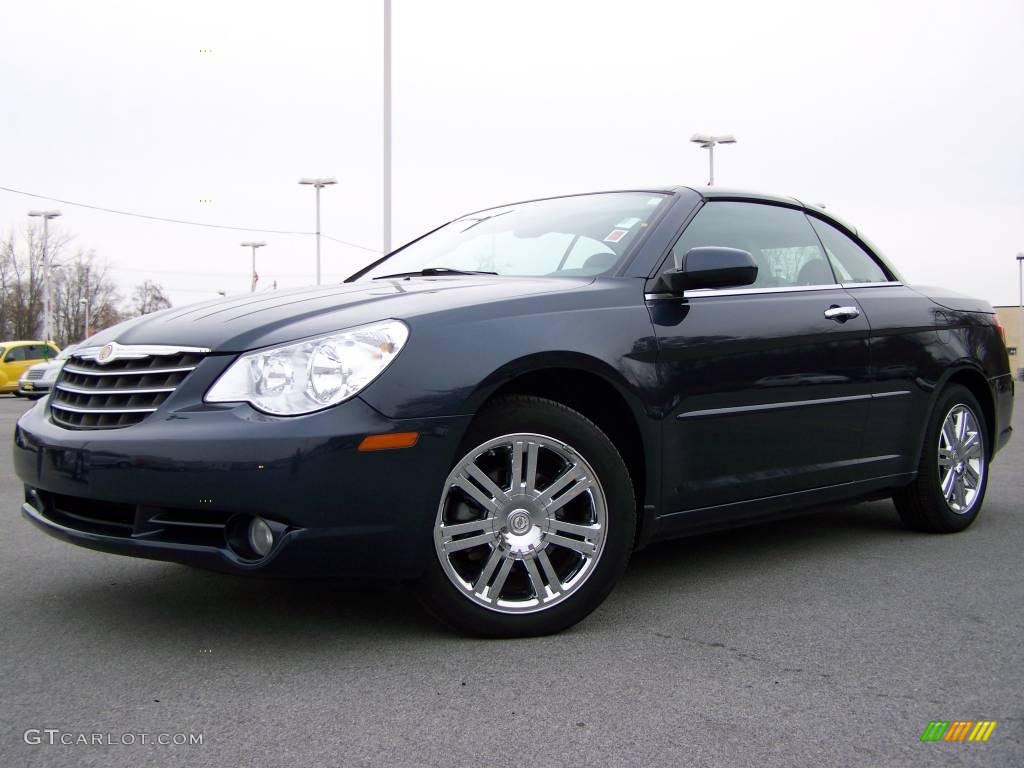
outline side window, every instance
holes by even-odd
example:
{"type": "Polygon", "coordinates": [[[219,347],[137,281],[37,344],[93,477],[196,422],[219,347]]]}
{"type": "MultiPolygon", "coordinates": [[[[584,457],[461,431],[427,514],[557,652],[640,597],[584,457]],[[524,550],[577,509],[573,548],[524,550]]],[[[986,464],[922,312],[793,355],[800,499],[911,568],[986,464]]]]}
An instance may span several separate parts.
{"type": "Polygon", "coordinates": [[[711,246],[738,248],[749,252],[758,266],[758,279],[749,287],[760,288],[835,284],[835,278],[819,242],[805,215],[801,211],[774,205],[740,202],[712,202],[705,204],[674,246],[673,255],[676,268],[680,266],[687,251],[694,247],[711,246]]]}
{"type": "Polygon", "coordinates": [[[846,283],[859,283],[886,282],[890,279],[867,251],[836,227],[820,219],[808,217],[825,247],[828,256],[834,270],[840,281],[846,283]]]}
{"type": "Polygon", "coordinates": [[[26,347],[15,347],[9,351],[4,359],[4,362],[20,362],[26,360],[26,347]]]}
{"type": "Polygon", "coordinates": [[[34,345],[28,345],[24,347],[26,359],[31,360],[43,359],[44,355],[44,345],[32,344],[34,345]]]}

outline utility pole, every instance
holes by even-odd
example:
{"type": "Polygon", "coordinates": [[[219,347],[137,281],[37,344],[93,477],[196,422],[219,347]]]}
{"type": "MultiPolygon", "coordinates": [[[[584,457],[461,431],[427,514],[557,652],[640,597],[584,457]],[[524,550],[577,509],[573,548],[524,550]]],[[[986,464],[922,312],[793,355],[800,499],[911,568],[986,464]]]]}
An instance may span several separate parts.
{"type": "MultiPolygon", "coordinates": [[[[265,246],[267,242],[259,241],[260,242],[250,241],[246,242],[242,242],[240,245],[244,247],[251,247],[252,251],[251,287],[251,292],[255,291],[257,280],[258,280],[256,268],[256,249],[265,246]]],[[[319,233],[319,220],[318,222],[317,229],[319,233]]],[[[318,270],[318,284],[319,282],[319,268],[318,270]]],[[[318,253],[318,266],[319,264],[319,251],[318,253]]]]}
{"type": "Polygon", "coordinates": [[[43,221],[42,263],[44,282],[44,311],[43,328],[44,342],[50,341],[52,333],[50,313],[51,305],[51,274],[48,250],[48,221],[61,215],[61,211],[55,210],[44,211],[34,210],[27,213],[31,217],[41,217],[43,221]]]}
{"type": "Polygon", "coordinates": [[[708,149],[709,155],[709,177],[708,186],[713,186],[714,182],[714,146],[717,144],[729,144],[736,143],[736,139],[731,135],[722,135],[718,136],[698,134],[694,134],[689,141],[699,144],[703,148],[708,149]]]}
{"type": "Polygon", "coordinates": [[[89,304],[88,293],[86,297],[79,300],[80,305],[84,306],[85,320],[85,329],[83,339],[89,338],[90,334],[90,302],[89,304]]]}
{"type": "Polygon", "coordinates": [[[84,306],[85,318],[85,326],[83,340],[90,336],[90,311],[89,284],[89,265],[84,264],[80,253],[79,264],[79,271],[80,275],[84,275],[84,297],[79,299],[79,305],[84,306]]]}
{"type": "Polygon", "coordinates": [[[382,248],[384,255],[391,251],[391,211],[392,201],[391,180],[392,173],[391,160],[392,86],[391,77],[392,57],[391,42],[392,34],[391,11],[391,0],[384,0],[383,72],[382,76],[383,104],[382,112],[383,126],[382,149],[382,248]]]}
{"type": "Polygon", "coordinates": [[[305,177],[299,180],[299,185],[310,185],[315,187],[316,195],[316,284],[321,285],[321,242],[320,209],[320,191],[322,187],[330,185],[336,184],[337,180],[333,177],[311,178],[305,177]]]}

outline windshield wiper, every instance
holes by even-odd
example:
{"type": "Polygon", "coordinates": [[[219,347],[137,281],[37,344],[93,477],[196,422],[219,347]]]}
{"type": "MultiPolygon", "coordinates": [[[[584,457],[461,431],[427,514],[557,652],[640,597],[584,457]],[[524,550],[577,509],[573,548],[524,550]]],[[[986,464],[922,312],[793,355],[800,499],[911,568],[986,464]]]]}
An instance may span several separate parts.
{"type": "Polygon", "coordinates": [[[420,270],[379,276],[372,278],[375,280],[401,278],[415,276],[436,276],[459,275],[497,275],[497,272],[489,271],[475,271],[461,270],[444,267],[427,267],[420,270]]]}

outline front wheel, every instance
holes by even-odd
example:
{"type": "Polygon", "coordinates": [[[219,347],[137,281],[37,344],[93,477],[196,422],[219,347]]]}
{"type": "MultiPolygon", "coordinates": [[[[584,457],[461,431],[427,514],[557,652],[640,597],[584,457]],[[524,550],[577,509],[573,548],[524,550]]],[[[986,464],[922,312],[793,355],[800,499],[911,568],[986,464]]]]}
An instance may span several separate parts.
{"type": "Polygon", "coordinates": [[[902,520],[910,528],[926,532],[951,533],[966,529],[976,518],[981,508],[987,486],[989,457],[987,429],[978,401],[967,388],[953,384],[941,393],[929,422],[915,481],[894,495],[894,502],[902,520]]]}
{"type": "Polygon", "coordinates": [[[535,636],[557,632],[582,620],[605,599],[628,564],[636,529],[636,505],[630,474],[621,456],[605,434],[581,414],[557,402],[534,397],[512,396],[494,402],[474,420],[460,449],[460,455],[445,482],[432,531],[434,557],[421,586],[422,597],[432,611],[464,632],[493,637],[535,636]]]}

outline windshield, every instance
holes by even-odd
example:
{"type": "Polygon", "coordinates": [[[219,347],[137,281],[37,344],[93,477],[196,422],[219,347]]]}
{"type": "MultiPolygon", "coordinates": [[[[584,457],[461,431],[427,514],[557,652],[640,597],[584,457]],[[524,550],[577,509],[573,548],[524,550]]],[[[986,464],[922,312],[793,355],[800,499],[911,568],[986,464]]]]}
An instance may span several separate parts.
{"type": "Polygon", "coordinates": [[[543,200],[490,209],[463,217],[412,243],[359,276],[360,280],[428,271],[477,272],[521,276],[592,276],[609,272],[622,263],[632,244],[638,239],[669,195],[643,192],[615,192],[543,200]]]}

